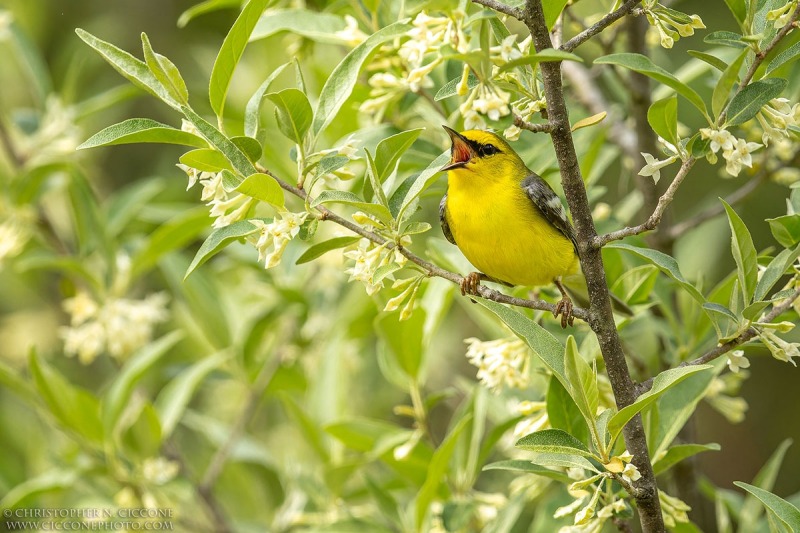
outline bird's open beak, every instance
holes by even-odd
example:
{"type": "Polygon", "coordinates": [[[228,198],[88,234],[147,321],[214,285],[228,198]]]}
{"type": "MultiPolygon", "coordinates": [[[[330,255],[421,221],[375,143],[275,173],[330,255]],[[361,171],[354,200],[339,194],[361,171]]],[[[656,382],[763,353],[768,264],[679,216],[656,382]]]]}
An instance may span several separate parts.
{"type": "Polygon", "coordinates": [[[442,126],[450,137],[452,142],[451,151],[451,158],[450,162],[441,168],[440,171],[445,171],[461,167],[467,164],[473,156],[474,152],[467,139],[459,133],[452,129],[444,125],[442,126]]]}

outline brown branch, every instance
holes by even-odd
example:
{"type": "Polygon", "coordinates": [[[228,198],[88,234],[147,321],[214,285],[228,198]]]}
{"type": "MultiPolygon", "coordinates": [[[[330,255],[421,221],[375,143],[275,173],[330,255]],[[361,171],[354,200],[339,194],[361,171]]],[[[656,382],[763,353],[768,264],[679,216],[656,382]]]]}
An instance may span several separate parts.
{"type": "Polygon", "coordinates": [[[513,119],[513,124],[518,127],[535,133],[549,133],[551,130],[551,123],[533,123],[526,121],[516,114],[514,114],[513,119]]]}
{"type": "MultiPolygon", "coordinates": [[[[597,236],[570,128],[568,112],[564,98],[560,62],[543,62],[540,67],[551,127],[551,135],[561,175],[562,184],[572,215],[580,251],[580,261],[589,292],[590,308],[590,325],[597,338],[618,408],[622,409],[636,401],[636,389],[632,381],[614,319],[602,256],[599,247],[591,246],[597,236]]],[[[624,428],[624,436],[627,448],[634,456],[633,463],[642,475],[636,483],[634,493],[643,533],[660,533],[665,530],[660,508],[657,485],[650,461],[646,438],[640,415],[636,415],[624,428]]],[[[553,47],[545,21],[542,0],[526,0],[523,21],[530,30],[536,52],[553,47]]],[[[618,10],[561,47],[565,50],[571,50],[625,14],[637,4],[638,0],[629,0],[618,10]]]]}
{"type": "MultiPolygon", "coordinates": [[[[702,365],[710,362],[756,337],[758,333],[755,327],[751,327],[735,338],[718,345],[694,360],[681,363],[677,368],[689,366],[702,365]]],[[[800,286],[783,302],[779,305],[774,306],[770,312],[766,314],[761,322],[770,322],[791,308],[793,304],[800,296],[800,286]]],[[[652,386],[654,378],[650,378],[637,386],[638,393],[641,394],[650,390],[652,386]]]]}
{"type": "Polygon", "coordinates": [[[565,51],[570,52],[594,36],[606,29],[607,27],[631,12],[642,0],[627,0],[620,8],[608,14],[595,24],[585,30],[569,40],[559,48],[565,51]]]}
{"type": "Polygon", "coordinates": [[[505,14],[519,20],[522,16],[522,10],[516,7],[510,6],[496,0],[472,0],[473,3],[478,4],[503,14],[505,14]]]}
{"type": "Polygon", "coordinates": [[[692,156],[684,162],[670,185],[661,197],[660,197],[656,208],[647,221],[639,225],[625,228],[599,236],[595,236],[591,243],[592,247],[599,248],[612,241],[621,239],[655,229],[660,222],[667,208],[672,201],[677,190],[696,161],[692,156]]]}
{"type": "MultiPolygon", "coordinates": [[[[399,246],[380,235],[342,217],[321,205],[314,208],[320,213],[321,220],[329,220],[379,245],[386,245],[389,250],[397,248],[402,255],[418,266],[429,276],[439,277],[460,285],[464,279],[463,276],[442,268],[430,262],[423,259],[404,247],[399,246]]],[[[482,298],[500,303],[537,310],[555,312],[555,305],[540,299],[532,300],[513,297],[483,285],[478,285],[478,295],[482,298]]],[[[304,190],[296,187],[279,178],[267,169],[257,165],[258,171],[268,175],[275,179],[284,190],[310,203],[314,202],[304,190]]],[[[589,310],[577,307],[573,311],[573,316],[588,323],[590,317],[589,310]]]]}

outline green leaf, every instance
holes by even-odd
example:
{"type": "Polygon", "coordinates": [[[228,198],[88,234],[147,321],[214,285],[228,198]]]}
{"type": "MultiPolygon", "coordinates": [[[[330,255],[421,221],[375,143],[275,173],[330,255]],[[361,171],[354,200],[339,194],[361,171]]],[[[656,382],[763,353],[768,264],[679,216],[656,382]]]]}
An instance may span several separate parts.
{"type": "Polygon", "coordinates": [[[158,177],[156,178],[138,180],[116,192],[106,205],[104,211],[106,223],[106,229],[110,238],[118,236],[135,218],[143,207],[165,189],[164,179],[158,177]]]}
{"type": "Polygon", "coordinates": [[[235,69],[247,44],[248,40],[260,17],[270,0],[249,0],[236,20],[225,38],[213,65],[209,88],[209,98],[211,107],[221,122],[227,92],[235,69]]]}
{"type": "Polygon", "coordinates": [[[784,247],[789,248],[797,245],[800,241],[800,214],[796,213],[765,220],[769,223],[771,232],[776,240],[784,247]]]}
{"type": "Polygon", "coordinates": [[[265,96],[276,105],[276,119],[278,127],[285,136],[297,144],[303,145],[306,134],[311,124],[313,113],[312,109],[305,94],[297,89],[289,88],[276,93],[270,93],[265,96]]]}
{"type": "Polygon", "coordinates": [[[747,17],[747,11],[746,0],[725,0],[726,4],[740,25],[743,25],[747,17]]]}
{"type": "Polygon", "coordinates": [[[29,361],[30,374],[41,399],[60,423],[66,428],[73,431],[87,439],[92,443],[99,444],[102,440],[102,426],[99,413],[99,404],[96,398],[86,390],[74,386],[54,368],[35,353],[31,353],[29,361]]]}
{"type": "Polygon", "coordinates": [[[743,49],[737,57],[723,72],[717,84],[714,89],[712,97],[712,111],[717,118],[724,108],[729,97],[734,84],[738,82],[741,66],[751,49],[743,49]]]}
{"type": "Polygon", "coordinates": [[[261,107],[268,91],[274,81],[292,62],[288,62],[276,68],[265,80],[253,94],[246,105],[244,120],[244,132],[246,136],[257,138],[263,141],[261,123],[261,107]]]}
{"type": "Polygon", "coordinates": [[[622,243],[609,243],[606,248],[614,248],[628,251],[644,259],[658,268],[665,274],[674,280],[696,300],[701,304],[705,303],[705,299],[698,289],[684,278],[675,259],[664,253],[651,249],[638,247],[622,243]]]}
{"type": "Polygon", "coordinates": [[[234,7],[239,8],[241,4],[241,0],[206,0],[194,5],[182,12],[178,19],[177,26],[180,28],[184,28],[190,21],[199,16],[220,10],[234,7]]]}
{"type": "Polygon", "coordinates": [[[156,264],[165,254],[181,248],[198,237],[201,232],[209,226],[210,218],[206,207],[202,206],[181,213],[160,226],[148,237],[142,249],[134,256],[131,267],[131,272],[134,277],[145,272],[156,264]]]}
{"type": "MultiPolygon", "coordinates": [[[[10,512],[12,508],[17,508],[21,504],[37,496],[56,491],[67,491],[74,490],[75,485],[83,476],[81,470],[54,468],[36,476],[28,478],[12,488],[0,499],[0,507],[10,512]]],[[[4,526],[10,522],[9,518],[4,518],[4,526]]],[[[17,522],[22,527],[23,522],[17,522]]]]}
{"type": "Polygon", "coordinates": [[[498,74],[520,66],[531,65],[535,65],[541,62],[549,62],[569,60],[579,62],[583,62],[583,58],[572,53],[551,48],[547,48],[535,53],[520,57],[507,62],[499,67],[498,74]]]}
{"type": "Polygon", "coordinates": [[[397,220],[404,220],[404,216],[406,211],[419,196],[436,180],[439,169],[447,163],[450,159],[449,151],[442,154],[429,164],[427,168],[424,170],[410,182],[407,190],[402,200],[398,213],[397,220]]]}
{"type": "MultiPolygon", "coordinates": [[[[443,99],[448,98],[457,94],[458,85],[460,84],[463,76],[458,76],[445,84],[439,89],[434,97],[435,102],[443,99]]],[[[468,90],[472,89],[480,83],[477,77],[471,72],[468,73],[467,86],[468,90]]]]}
{"type": "Polygon", "coordinates": [[[342,38],[335,35],[339,31],[346,29],[346,23],[343,17],[331,13],[316,11],[309,9],[298,8],[296,9],[271,9],[262,15],[255,27],[250,37],[250,41],[262,39],[283,31],[288,31],[292,34],[302,36],[319,42],[330,43],[342,43],[342,38]]]}
{"type": "MultiPolygon", "coordinates": [[[[592,431],[595,427],[595,417],[598,406],[598,392],[596,376],[590,365],[580,355],[574,338],[571,334],[567,340],[564,356],[564,366],[568,383],[567,388],[577,407],[586,421],[587,425],[592,431]]],[[[598,448],[602,448],[602,443],[597,443],[598,448]]],[[[595,432],[591,431],[593,437],[595,432]]]]}
{"type": "Polygon", "coordinates": [[[753,300],[757,302],[765,299],[769,291],[786,272],[791,266],[800,254],[800,244],[792,250],[788,249],[783,250],[776,256],[772,259],[756,285],[753,300]]]}
{"type": "Polygon", "coordinates": [[[208,144],[204,139],[194,134],[177,129],[150,119],[140,118],[133,118],[110,126],[93,135],[87,140],[77,147],[77,150],[103,146],[137,143],[157,143],[176,144],[202,148],[207,148],[208,144]]]}
{"type": "Polygon", "coordinates": [[[194,270],[215,255],[232,242],[258,231],[257,227],[246,220],[242,220],[221,228],[215,229],[203,243],[196,254],[184,275],[184,279],[188,277],[194,270]]]}
{"type": "Polygon", "coordinates": [[[716,31],[708,34],[704,37],[703,42],[710,44],[720,45],[737,48],[748,48],[748,44],[742,40],[742,35],[740,34],[728,31],[716,31]]]}
{"type": "Polygon", "coordinates": [[[383,421],[364,418],[353,418],[339,421],[325,426],[323,430],[350,448],[360,452],[370,452],[384,440],[399,435],[405,435],[409,433],[396,426],[383,421]]]}
{"type": "Polygon", "coordinates": [[[117,72],[137,86],[160,99],[177,110],[180,105],[167,91],[164,87],[152,73],[144,62],[111,44],[98,38],[82,29],[76,28],[76,33],[81,39],[101,55],[117,72]]]}
{"type": "Polygon", "coordinates": [[[179,158],[180,163],[201,171],[215,173],[225,169],[232,170],[231,164],[224,155],[215,149],[207,148],[202,148],[187,152],[179,158]]]}
{"type": "Polygon", "coordinates": [[[654,102],[648,110],[647,116],[648,122],[654,131],[660,136],[674,145],[678,145],[677,122],[677,98],[674,94],[673,96],[654,102]]]}
{"type": "Polygon", "coordinates": [[[220,353],[203,359],[182,371],[178,375],[168,382],[158,395],[154,404],[161,424],[162,436],[166,439],[171,435],[184,413],[196,389],[209,373],[221,366],[231,355],[227,353],[220,353]]]}
{"type": "Polygon", "coordinates": [[[575,123],[571,126],[571,131],[574,132],[580,129],[587,127],[592,126],[601,122],[606,118],[607,112],[603,111],[601,112],[581,119],[575,123]]]}
{"type": "Polygon", "coordinates": [[[695,365],[670,369],[658,374],[654,380],[652,388],[647,392],[639,396],[634,403],[618,411],[610,420],[608,426],[608,430],[611,436],[611,442],[614,442],[619,435],[625,425],[637,414],[647,407],[653,402],[670,389],[688,377],[699,372],[712,368],[710,365],[695,365]]]}
{"type": "Polygon", "coordinates": [[[162,434],[160,422],[157,414],[151,403],[145,400],[137,412],[129,412],[125,424],[121,424],[120,442],[124,451],[137,461],[141,461],[159,455],[162,439],[162,434]]]}
{"type": "Polygon", "coordinates": [[[792,504],[768,491],[752,485],[742,482],[734,481],[735,485],[747,491],[758,499],[762,504],[794,532],[800,531],[800,510],[792,504]]]}
{"type": "Polygon", "coordinates": [[[580,468],[594,472],[599,474],[599,470],[585,457],[573,454],[547,453],[536,453],[531,461],[533,464],[545,467],[571,468],[575,467],[580,468]]]}
{"type": "MultiPolygon", "coordinates": [[[[440,486],[444,481],[450,460],[458,442],[459,437],[472,417],[468,415],[461,419],[447,436],[434,453],[428,468],[428,473],[424,483],[416,497],[415,508],[415,522],[417,530],[421,530],[431,503],[435,498],[440,486]]],[[[413,315],[417,316],[418,312],[413,315]]]]}
{"type": "Polygon", "coordinates": [[[181,106],[181,110],[187,118],[209,142],[212,146],[224,154],[236,170],[243,176],[248,176],[257,173],[256,169],[245,154],[229,139],[215,127],[186,106],[181,106]]]}
{"type": "Polygon", "coordinates": [[[567,484],[574,482],[567,475],[560,471],[553,470],[536,465],[530,461],[524,460],[504,460],[485,465],[482,471],[499,470],[505,470],[519,472],[529,473],[549,478],[567,484]]]}
{"type": "Polygon", "coordinates": [[[657,460],[653,465],[654,474],[659,475],[667,470],[679,462],[687,458],[706,451],[718,451],[722,448],[718,444],[713,443],[704,445],[698,444],[681,444],[670,447],[664,456],[657,460]]]}
{"type": "MultiPolygon", "coordinates": [[[[768,491],[772,490],[782,465],[786,452],[793,442],[792,439],[785,439],[772,454],[765,464],[753,479],[753,486],[761,490],[768,491]]],[[[758,519],[760,516],[760,508],[754,494],[753,496],[747,496],[740,510],[740,531],[751,531],[755,530],[758,519]]]]}
{"type": "Polygon", "coordinates": [[[385,42],[403,34],[410,29],[410,25],[405,21],[399,21],[385,27],[373,34],[349,53],[336,67],[330,75],[322,89],[313,121],[313,132],[316,136],[335,118],[338,112],[351,93],[356,83],[361,67],[374,49],[385,42]]]}
{"type": "Polygon", "coordinates": [[[235,136],[230,139],[247,157],[253,163],[257,162],[263,154],[261,143],[257,139],[247,136],[235,136]]]}
{"type": "Polygon", "coordinates": [[[564,363],[564,347],[553,335],[538,324],[515,310],[493,301],[476,297],[475,301],[486,308],[500,318],[512,331],[518,337],[524,341],[529,347],[553,373],[558,380],[569,390],[570,385],[567,379],[564,363]]]}
{"type": "Polygon", "coordinates": [[[800,42],[797,42],[786,49],[776,56],[769,64],[766,70],[766,74],[767,76],[773,71],[800,58],[800,42]]]}
{"type": "Polygon", "coordinates": [[[572,397],[562,383],[554,376],[550,377],[546,399],[548,419],[552,427],[557,429],[561,429],[574,436],[583,443],[589,442],[589,434],[586,422],[572,397]]]}
{"type": "Polygon", "coordinates": [[[382,140],[378,143],[375,154],[375,166],[377,170],[377,178],[380,183],[384,182],[394,170],[400,158],[411,146],[425,128],[418,128],[399,133],[382,140]]]}
{"type": "Polygon", "coordinates": [[[297,260],[295,264],[303,264],[311,261],[321,256],[327,252],[336,249],[348,246],[357,242],[362,238],[359,236],[346,236],[342,237],[336,237],[309,247],[297,260]]]}
{"type": "Polygon", "coordinates": [[[388,208],[382,205],[374,203],[366,202],[353,193],[348,191],[326,190],[321,193],[311,202],[310,207],[314,208],[320,205],[328,203],[340,203],[354,207],[366,213],[374,216],[388,227],[390,227],[392,222],[392,217],[388,208]]]}
{"type": "Polygon", "coordinates": [[[542,7],[545,20],[548,30],[552,30],[561,13],[566,5],[568,0],[542,0],[542,7]]]}
{"type": "Polygon", "coordinates": [[[152,73],[170,95],[174,99],[181,104],[188,104],[188,91],[186,85],[177,68],[168,58],[159,54],[155,53],[146,34],[141,32],[141,38],[146,65],[152,73]]]}
{"type": "Polygon", "coordinates": [[[277,207],[283,207],[285,200],[283,190],[276,180],[267,174],[261,173],[256,173],[247,177],[237,186],[235,190],[245,195],[270,204],[277,207]]]}
{"type": "Polygon", "coordinates": [[[690,102],[708,118],[708,112],[705,103],[697,92],[679,80],[673,75],[667,71],[653,63],[648,57],[640,54],[630,53],[621,53],[603,56],[594,61],[595,64],[612,64],[621,66],[640,73],[652,78],[672,88],[690,102]]]}
{"type": "Polygon", "coordinates": [[[388,202],[380,180],[378,175],[378,171],[374,160],[368,149],[364,149],[367,164],[365,186],[364,197],[376,200],[381,205],[388,208],[388,202]]]}
{"type": "Polygon", "coordinates": [[[174,331],[138,349],[126,362],[115,378],[109,389],[104,395],[101,408],[102,424],[106,435],[112,435],[116,429],[122,415],[131,398],[135,387],[149,369],[163,356],[180,341],[184,334],[179,331],[174,331]]]}
{"type": "Polygon", "coordinates": [[[742,290],[745,296],[745,303],[749,304],[752,300],[758,280],[758,269],[757,254],[749,231],[739,216],[724,200],[720,199],[723,204],[727,214],[730,227],[732,232],[731,245],[731,251],[737,266],[738,276],[742,290]]]}
{"type": "Polygon", "coordinates": [[[422,365],[424,351],[422,331],[424,327],[426,314],[424,309],[417,309],[408,320],[399,321],[396,313],[380,314],[375,321],[376,332],[391,352],[407,376],[412,379],[417,379],[422,365]]]}
{"type": "Polygon", "coordinates": [[[517,441],[515,447],[540,453],[555,453],[579,455],[585,457],[591,458],[594,456],[583,443],[568,433],[559,429],[544,429],[546,430],[537,431],[526,436],[517,441]]]}
{"type": "Polygon", "coordinates": [[[703,61],[712,66],[721,72],[724,72],[728,68],[728,64],[722,60],[712,55],[702,52],[694,50],[688,50],[687,53],[692,56],[703,61]]]}
{"type": "Polygon", "coordinates": [[[733,99],[730,103],[727,110],[726,124],[730,126],[741,124],[753,118],[760,111],[762,107],[772,99],[779,96],[788,83],[787,80],[780,78],[769,78],[756,81],[751,83],[742,89],[733,99]]]}

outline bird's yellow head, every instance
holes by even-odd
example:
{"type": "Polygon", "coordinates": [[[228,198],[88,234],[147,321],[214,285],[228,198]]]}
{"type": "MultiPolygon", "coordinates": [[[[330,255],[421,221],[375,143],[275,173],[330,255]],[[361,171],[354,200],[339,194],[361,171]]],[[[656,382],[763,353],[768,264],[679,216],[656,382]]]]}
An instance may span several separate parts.
{"type": "Polygon", "coordinates": [[[443,127],[452,140],[451,161],[439,170],[448,172],[448,176],[458,179],[484,179],[493,181],[508,180],[520,181],[530,173],[520,156],[512,149],[506,141],[496,134],[488,131],[480,130],[470,130],[460,133],[444,125],[443,127]]]}

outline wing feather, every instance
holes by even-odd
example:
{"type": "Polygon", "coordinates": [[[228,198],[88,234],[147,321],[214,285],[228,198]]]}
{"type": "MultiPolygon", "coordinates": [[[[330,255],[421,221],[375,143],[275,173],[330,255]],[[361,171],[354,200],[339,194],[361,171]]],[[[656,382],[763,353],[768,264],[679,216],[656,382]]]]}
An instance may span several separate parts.
{"type": "Polygon", "coordinates": [[[447,194],[445,194],[440,202],[439,209],[439,216],[441,228],[444,235],[447,240],[452,244],[457,245],[454,237],[451,231],[447,218],[447,194]]]}
{"type": "Polygon", "coordinates": [[[568,219],[560,198],[556,194],[552,189],[541,177],[533,172],[522,181],[522,187],[526,194],[536,207],[543,215],[547,221],[551,224],[573,243],[576,254],[578,254],[578,247],[573,228],[568,219]]]}

